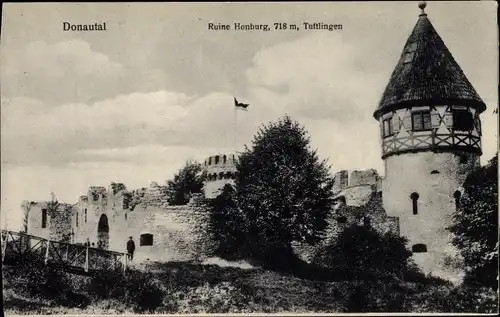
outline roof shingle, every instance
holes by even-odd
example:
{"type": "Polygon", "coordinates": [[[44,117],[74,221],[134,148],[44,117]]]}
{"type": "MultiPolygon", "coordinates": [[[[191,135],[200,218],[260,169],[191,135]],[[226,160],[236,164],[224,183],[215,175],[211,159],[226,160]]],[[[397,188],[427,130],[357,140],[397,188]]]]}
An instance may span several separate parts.
{"type": "Polygon", "coordinates": [[[382,114],[393,109],[404,108],[409,105],[450,104],[469,105],[475,107],[481,112],[485,110],[486,106],[469,81],[436,31],[424,12],[422,13],[405,45],[400,59],[392,74],[374,115],[377,119],[382,114]]]}

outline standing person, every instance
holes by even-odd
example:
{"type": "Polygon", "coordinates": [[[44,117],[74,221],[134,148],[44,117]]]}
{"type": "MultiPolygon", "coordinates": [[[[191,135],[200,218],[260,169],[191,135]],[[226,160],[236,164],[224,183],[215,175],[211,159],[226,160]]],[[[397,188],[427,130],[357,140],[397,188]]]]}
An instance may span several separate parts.
{"type": "Polygon", "coordinates": [[[133,256],[135,249],[135,244],[132,237],[129,237],[129,240],[127,242],[127,249],[128,255],[130,260],[133,260],[133,256]]]}
{"type": "Polygon", "coordinates": [[[89,238],[87,238],[85,244],[83,244],[87,247],[90,247],[91,244],[90,243],[89,238]]]}

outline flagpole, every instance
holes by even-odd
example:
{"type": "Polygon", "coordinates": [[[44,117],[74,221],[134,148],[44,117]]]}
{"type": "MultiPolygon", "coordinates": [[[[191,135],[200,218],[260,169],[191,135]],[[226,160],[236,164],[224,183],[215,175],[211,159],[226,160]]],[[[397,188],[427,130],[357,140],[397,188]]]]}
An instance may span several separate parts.
{"type": "Polygon", "coordinates": [[[233,154],[236,155],[237,145],[237,108],[238,107],[234,106],[234,115],[233,126],[234,129],[233,134],[233,154]]]}

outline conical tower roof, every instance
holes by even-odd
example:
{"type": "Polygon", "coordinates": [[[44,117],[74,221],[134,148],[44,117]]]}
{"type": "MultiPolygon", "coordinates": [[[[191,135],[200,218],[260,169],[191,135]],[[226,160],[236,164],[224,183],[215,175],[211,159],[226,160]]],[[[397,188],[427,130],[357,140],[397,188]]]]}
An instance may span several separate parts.
{"type": "Polygon", "coordinates": [[[414,28],[404,47],[401,57],[393,72],[374,115],[375,118],[388,111],[414,105],[437,105],[441,104],[466,105],[476,107],[479,112],[485,111],[486,106],[473,87],[431,23],[424,12],[425,2],[418,5],[422,11],[414,28]]]}

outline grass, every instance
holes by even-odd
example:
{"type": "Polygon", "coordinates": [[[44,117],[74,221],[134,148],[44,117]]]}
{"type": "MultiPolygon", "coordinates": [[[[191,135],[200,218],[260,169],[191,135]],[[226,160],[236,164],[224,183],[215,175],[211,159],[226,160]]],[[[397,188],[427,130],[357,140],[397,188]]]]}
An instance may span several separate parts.
{"type": "Polygon", "coordinates": [[[320,313],[355,312],[497,312],[498,294],[481,289],[456,288],[449,284],[434,280],[408,282],[399,280],[380,280],[324,281],[301,278],[260,268],[246,269],[179,262],[166,263],[152,263],[131,272],[126,276],[107,273],[93,278],[45,270],[33,273],[29,267],[4,267],[4,309],[7,314],[116,314],[149,313],[161,314],[176,313],[276,313],[289,312],[300,313],[313,312],[320,313]],[[43,277],[50,277],[52,283],[43,283],[43,277]]]}

